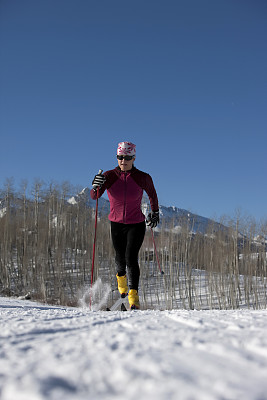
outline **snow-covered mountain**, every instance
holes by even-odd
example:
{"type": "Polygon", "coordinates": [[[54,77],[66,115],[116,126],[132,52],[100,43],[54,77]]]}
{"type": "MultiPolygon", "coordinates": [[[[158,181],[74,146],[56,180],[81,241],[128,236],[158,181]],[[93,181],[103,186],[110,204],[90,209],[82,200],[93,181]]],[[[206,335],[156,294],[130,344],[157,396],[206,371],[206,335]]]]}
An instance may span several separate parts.
{"type": "MultiPolygon", "coordinates": [[[[212,227],[212,231],[225,230],[226,227],[208,218],[197,215],[187,210],[175,207],[168,207],[164,205],[159,205],[160,213],[160,223],[159,228],[163,227],[165,229],[171,229],[175,232],[179,233],[181,226],[187,224],[190,231],[196,233],[196,232],[205,233],[212,227]]],[[[71,205],[75,205],[79,204],[84,207],[89,208],[95,208],[96,204],[96,201],[91,199],[90,194],[90,188],[86,187],[79,193],[71,197],[66,202],[71,205]]],[[[105,195],[99,199],[98,206],[98,212],[99,216],[104,216],[108,214],[110,208],[109,201],[105,195]]],[[[148,196],[144,194],[142,202],[142,210],[146,217],[151,210],[148,196]]],[[[23,199],[16,197],[9,201],[9,206],[12,209],[23,207],[23,199]]],[[[7,208],[7,203],[5,199],[0,199],[0,219],[6,214],[7,208]]]]}
{"type": "MultiPolygon", "coordinates": [[[[161,226],[168,228],[173,229],[178,232],[181,225],[187,223],[189,230],[193,232],[197,232],[206,233],[209,227],[212,226],[213,230],[226,229],[222,225],[208,218],[204,217],[194,214],[187,210],[175,207],[168,207],[160,204],[159,208],[160,212],[160,216],[161,226]]],[[[92,200],[90,196],[90,189],[86,187],[78,194],[72,197],[67,202],[74,205],[79,203],[87,207],[91,208],[95,208],[96,204],[96,201],[92,200]]],[[[99,198],[99,215],[105,215],[109,213],[109,200],[103,197],[99,198]]],[[[142,202],[142,210],[145,216],[151,211],[148,196],[144,194],[142,202]]]]}
{"type": "MultiPolygon", "coordinates": [[[[79,203],[84,206],[90,208],[95,208],[96,205],[96,201],[91,199],[90,194],[90,189],[86,186],[81,192],[76,195],[71,197],[68,201],[69,204],[75,205],[79,203]]],[[[102,197],[100,197],[98,203],[98,209],[99,215],[105,215],[109,213],[109,202],[106,198],[102,197]]]]}
{"type": "MultiPolygon", "coordinates": [[[[159,206],[160,212],[160,220],[161,222],[159,226],[179,232],[181,224],[188,224],[189,231],[205,233],[207,232],[208,227],[212,225],[214,230],[224,229],[224,227],[208,218],[207,218],[194,214],[187,210],[174,207],[169,207],[162,205],[159,206]]],[[[71,205],[75,205],[79,204],[84,207],[89,208],[95,208],[96,204],[96,201],[91,199],[90,194],[90,188],[86,187],[79,193],[71,197],[66,202],[71,205]]],[[[98,210],[99,216],[104,216],[108,214],[110,208],[109,201],[104,195],[99,199],[98,206],[98,210]]],[[[23,201],[20,197],[15,197],[9,201],[9,206],[12,210],[23,207],[23,201]]],[[[144,194],[142,202],[142,210],[146,217],[151,210],[148,196],[144,194]]],[[[0,219],[6,214],[7,208],[7,203],[5,199],[0,199],[0,219]]]]}

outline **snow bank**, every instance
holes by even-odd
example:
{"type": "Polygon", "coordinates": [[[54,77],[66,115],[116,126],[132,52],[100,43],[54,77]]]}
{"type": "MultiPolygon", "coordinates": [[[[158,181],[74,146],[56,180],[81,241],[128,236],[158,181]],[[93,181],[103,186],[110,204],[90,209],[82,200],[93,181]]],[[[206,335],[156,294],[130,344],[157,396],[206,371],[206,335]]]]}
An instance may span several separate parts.
{"type": "Polygon", "coordinates": [[[52,307],[22,300],[0,298],[1,327],[0,338],[0,396],[2,400],[34,400],[49,399],[53,400],[124,399],[192,399],[202,400],[221,399],[267,399],[267,311],[236,310],[232,311],[152,311],[115,312],[93,311],[83,308],[52,307]]]}

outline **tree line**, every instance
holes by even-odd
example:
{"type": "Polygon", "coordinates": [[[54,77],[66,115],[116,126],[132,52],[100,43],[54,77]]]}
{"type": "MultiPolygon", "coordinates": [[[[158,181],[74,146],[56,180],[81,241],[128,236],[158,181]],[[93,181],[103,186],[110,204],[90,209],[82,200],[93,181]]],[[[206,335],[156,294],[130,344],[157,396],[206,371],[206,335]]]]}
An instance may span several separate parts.
{"type": "MultiPolygon", "coordinates": [[[[198,232],[194,234],[194,222],[184,217],[172,224],[162,221],[161,229],[154,232],[160,266],[164,271],[164,275],[160,275],[151,234],[148,229],[140,254],[140,294],[142,303],[145,308],[171,309],[176,308],[196,309],[215,308],[226,309],[243,307],[266,308],[267,301],[266,286],[267,280],[266,252],[267,222],[262,222],[259,227],[252,218],[243,219],[238,215],[233,219],[223,220],[226,229],[218,230],[212,222],[205,234],[198,232]]],[[[19,191],[15,190],[11,180],[7,180],[0,192],[0,289],[2,295],[25,296],[28,292],[32,298],[53,304],[70,305],[78,305],[80,293],[90,286],[95,220],[95,211],[82,203],[71,204],[67,201],[77,190],[66,182],[59,184],[45,184],[37,179],[29,190],[26,182],[23,182],[19,191]]],[[[98,219],[94,280],[100,279],[110,285],[111,290],[108,301],[113,301],[116,291],[114,252],[111,241],[109,221],[106,215],[98,219]]]]}

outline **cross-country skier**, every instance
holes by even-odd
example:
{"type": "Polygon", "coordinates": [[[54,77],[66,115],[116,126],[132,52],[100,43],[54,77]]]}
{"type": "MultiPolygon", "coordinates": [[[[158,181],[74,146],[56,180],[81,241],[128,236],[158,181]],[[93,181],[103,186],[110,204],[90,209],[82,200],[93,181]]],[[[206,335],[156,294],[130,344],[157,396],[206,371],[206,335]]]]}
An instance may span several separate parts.
{"type": "Polygon", "coordinates": [[[111,232],[113,245],[116,253],[115,261],[117,266],[117,274],[118,290],[123,298],[128,292],[128,298],[131,310],[140,308],[138,292],[139,278],[140,273],[138,261],[138,253],[145,237],[146,224],[152,228],[156,227],[159,221],[159,211],[157,194],[152,179],[150,175],[137,169],[133,164],[136,157],[136,147],[133,143],[127,142],[119,142],[117,150],[118,167],[95,176],[92,183],[91,198],[95,200],[97,197],[101,197],[106,189],[110,203],[110,210],[109,219],[111,222],[111,232]],[[152,212],[148,215],[147,220],[141,210],[141,203],[144,189],[149,198],[152,212]],[[129,294],[128,288],[126,272],[126,266],[129,285],[129,294]]]}

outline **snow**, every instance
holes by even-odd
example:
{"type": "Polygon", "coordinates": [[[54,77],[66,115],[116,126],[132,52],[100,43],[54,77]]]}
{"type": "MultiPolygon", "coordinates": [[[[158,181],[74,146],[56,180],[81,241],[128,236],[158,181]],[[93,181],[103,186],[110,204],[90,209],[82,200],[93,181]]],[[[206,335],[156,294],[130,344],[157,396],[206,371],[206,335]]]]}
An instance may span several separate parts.
{"type": "Polygon", "coordinates": [[[74,196],[72,197],[69,199],[68,198],[68,203],[74,205],[76,205],[78,203],[74,196]]]}
{"type": "MultiPolygon", "coordinates": [[[[0,218],[4,217],[5,216],[7,211],[7,207],[3,207],[5,208],[0,209],[0,218]]],[[[0,203],[1,205],[1,201],[0,203]]]]}
{"type": "Polygon", "coordinates": [[[0,336],[0,400],[34,400],[49,399],[53,400],[110,399],[128,400],[139,399],[177,399],[204,400],[223,399],[262,400],[267,399],[267,310],[189,311],[181,310],[163,311],[153,310],[126,312],[91,311],[88,307],[74,308],[49,306],[28,301],[9,298],[0,298],[1,327],[0,336]]]}

